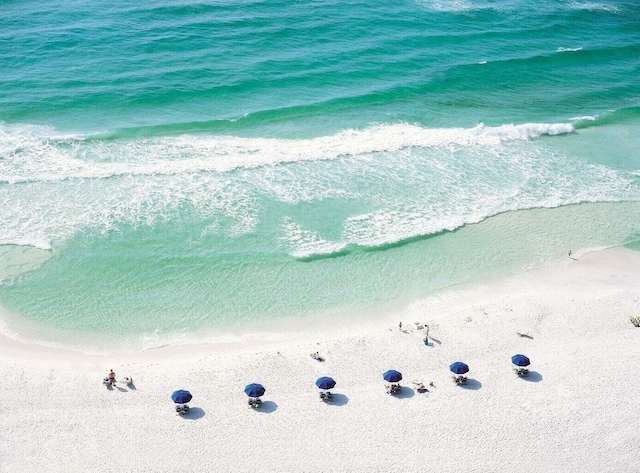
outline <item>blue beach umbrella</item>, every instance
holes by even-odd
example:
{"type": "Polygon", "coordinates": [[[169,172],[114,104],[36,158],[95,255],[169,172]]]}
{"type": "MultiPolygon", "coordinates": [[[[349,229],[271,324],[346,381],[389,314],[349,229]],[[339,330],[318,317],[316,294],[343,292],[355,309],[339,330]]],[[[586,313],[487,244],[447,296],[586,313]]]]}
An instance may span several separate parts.
{"type": "Polygon", "coordinates": [[[175,403],[180,404],[184,404],[189,402],[192,398],[192,396],[190,392],[185,390],[178,390],[174,392],[173,392],[171,396],[171,398],[175,403]]]}
{"type": "Polygon", "coordinates": [[[531,365],[530,364],[530,359],[524,355],[520,354],[517,354],[513,356],[512,355],[511,362],[517,366],[523,367],[531,365]]]}
{"type": "Polygon", "coordinates": [[[399,372],[395,370],[387,370],[383,375],[384,380],[388,382],[394,383],[398,382],[403,379],[402,378],[402,374],[399,372]]]}
{"type": "Polygon", "coordinates": [[[261,384],[253,383],[248,385],[244,388],[244,392],[250,397],[252,397],[256,398],[264,395],[265,391],[265,389],[261,384]]]}
{"type": "Polygon", "coordinates": [[[462,362],[455,362],[450,365],[450,370],[455,374],[464,374],[468,372],[469,370],[469,366],[462,362]]]}
{"type": "Polygon", "coordinates": [[[326,390],[334,388],[336,384],[335,380],[334,380],[330,377],[321,377],[316,380],[316,386],[321,389],[326,390]]]}

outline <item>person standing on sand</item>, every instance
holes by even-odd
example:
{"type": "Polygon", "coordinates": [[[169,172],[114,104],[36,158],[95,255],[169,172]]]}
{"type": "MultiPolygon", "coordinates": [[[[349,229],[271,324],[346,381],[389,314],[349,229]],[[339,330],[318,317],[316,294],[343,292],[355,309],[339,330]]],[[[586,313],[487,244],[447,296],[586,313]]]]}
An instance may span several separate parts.
{"type": "Polygon", "coordinates": [[[402,331],[402,323],[400,320],[399,325],[399,330],[402,331]]]}
{"type": "Polygon", "coordinates": [[[116,382],[116,376],[115,372],[111,369],[109,374],[108,377],[109,383],[110,385],[114,385],[116,382]]]}

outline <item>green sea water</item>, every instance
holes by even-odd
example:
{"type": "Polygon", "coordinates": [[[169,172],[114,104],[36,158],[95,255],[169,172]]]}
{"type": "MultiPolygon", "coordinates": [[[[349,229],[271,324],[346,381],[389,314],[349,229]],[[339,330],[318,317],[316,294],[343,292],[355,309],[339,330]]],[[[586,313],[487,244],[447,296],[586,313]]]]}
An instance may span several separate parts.
{"type": "Polygon", "coordinates": [[[138,5],[117,1],[96,6],[94,2],[0,2],[0,305],[6,310],[0,324],[7,335],[90,348],[113,336],[135,347],[203,340],[223,334],[270,329],[273,323],[330,313],[332,321],[367,313],[384,318],[413,300],[459,282],[477,281],[546,264],[573,252],[623,245],[638,249],[640,228],[640,6],[631,1],[405,1],[396,3],[313,1],[156,1],[138,5]]]}

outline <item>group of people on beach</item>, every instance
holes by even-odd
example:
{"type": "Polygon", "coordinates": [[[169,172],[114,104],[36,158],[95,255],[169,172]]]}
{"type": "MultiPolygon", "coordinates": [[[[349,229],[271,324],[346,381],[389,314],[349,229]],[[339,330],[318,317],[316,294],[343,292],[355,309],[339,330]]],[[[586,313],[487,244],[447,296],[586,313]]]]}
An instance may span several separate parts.
{"type": "MultiPolygon", "coordinates": [[[[415,322],[417,329],[420,330],[424,329],[425,337],[424,336],[424,341],[425,345],[429,345],[429,326],[425,324],[424,326],[419,323],[421,322],[415,322]]],[[[403,324],[401,320],[399,323],[399,330],[402,331],[403,324]]]]}
{"type": "MultiPolygon", "coordinates": [[[[108,375],[104,378],[103,383],[109,388],[113,386],[117,383],[116,376],[116,374],[113,369],[110,369],[108,375]]],[[[123,380],[124,384],[128,385],[132,385],[133,380],[129,377],[125,377],[123,380]]]]}

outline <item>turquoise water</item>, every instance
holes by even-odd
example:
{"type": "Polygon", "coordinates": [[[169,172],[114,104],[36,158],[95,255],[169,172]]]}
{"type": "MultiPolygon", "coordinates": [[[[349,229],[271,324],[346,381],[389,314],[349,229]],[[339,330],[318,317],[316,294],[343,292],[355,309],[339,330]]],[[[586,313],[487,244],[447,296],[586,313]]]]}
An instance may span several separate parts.
{"type": "Polygon", "coordinates": [[[636,249],[640,236],[640,6],[630,1],[403,1],[399,2],[269,1],[201,2],[156,0],[137,5],[126,3],[4,1],[0,10],[0,305],[23,321],[4,320],[5,331],[25,335],[24,320],[69,342],[92,344],[92,336],[124,334],[167,341],[176,336],[232,332],[269,327],[269,322],[326,313],[345,316],[365,310],[380,314],[449,285],[522,270],[554,261],[568,252],[623,245],[636,249]]]}

